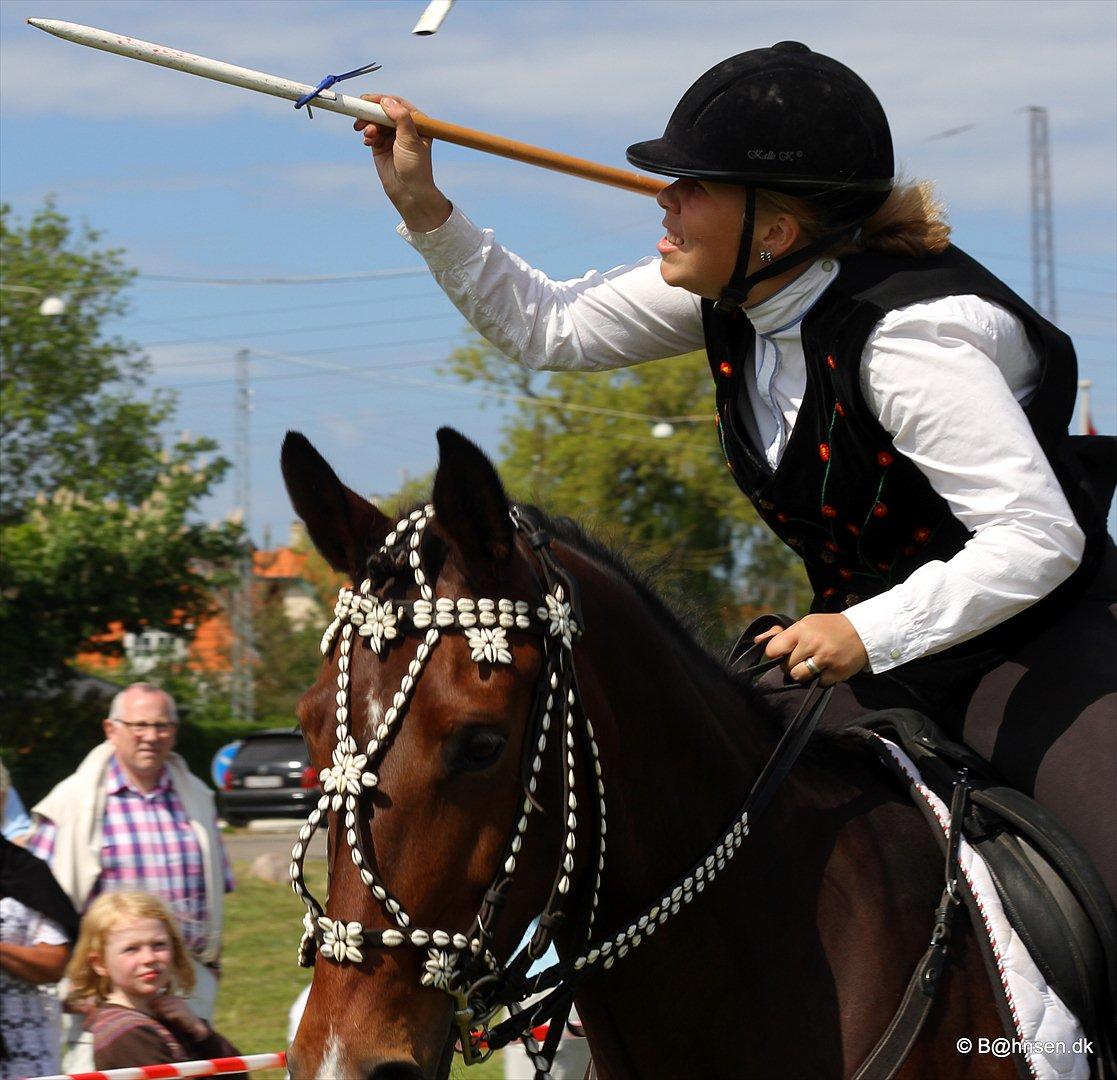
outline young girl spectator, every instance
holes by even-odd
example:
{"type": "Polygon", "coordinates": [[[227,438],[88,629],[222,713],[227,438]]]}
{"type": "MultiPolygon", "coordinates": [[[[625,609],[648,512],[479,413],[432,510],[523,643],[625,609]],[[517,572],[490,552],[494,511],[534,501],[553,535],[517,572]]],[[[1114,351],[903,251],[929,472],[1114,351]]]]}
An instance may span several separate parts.
{"type": "Polygon", "coordinates": [[[95,1067],[102,1070],[238,1055],[236,1048],[192,1012],[179,994],[188,995],[195,983],[192,965],[177,924],[164,902],[152,894],[119,892],[100,895],[84,914],[79,941],[67,972],[72,984],[68,1005],[78,1011],[87,1011],[85,1026],[92,1033],[95,1067]]]}

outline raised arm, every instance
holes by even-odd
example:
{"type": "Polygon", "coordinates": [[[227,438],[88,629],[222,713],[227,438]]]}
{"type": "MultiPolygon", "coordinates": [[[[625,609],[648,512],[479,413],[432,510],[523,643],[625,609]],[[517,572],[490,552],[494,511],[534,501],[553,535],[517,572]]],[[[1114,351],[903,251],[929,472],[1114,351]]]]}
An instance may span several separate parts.
{"type": "Polygon", "coordinates": [[[577,280],[555,281],[496,243],[491,231],[479,229],[441,193],[434,181],[430,142],[416,133],[408,103],[380,95],[368,95],[379,103],[398,125],[394,130],[358,121],[355,126],[370,147],[382,186],[404,221],[398,231],[424,256],[436,280],[473,327],[503,353],[533,369],[605,370],[689,352],[703,346],[699,298],[665,284],[655,258],[604,272],[592,271],[577,280]]]}

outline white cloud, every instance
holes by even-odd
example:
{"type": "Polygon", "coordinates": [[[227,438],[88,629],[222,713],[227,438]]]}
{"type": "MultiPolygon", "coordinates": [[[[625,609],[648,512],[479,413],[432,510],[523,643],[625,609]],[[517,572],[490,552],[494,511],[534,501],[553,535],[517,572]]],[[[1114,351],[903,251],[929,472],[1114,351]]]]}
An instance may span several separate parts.
{"type": "MultiPolygon", "coordinates": [[[[1024,190],[1026,130],[1020,107],[1040,103],[1050,109],[1060,200],[1066,204],[1111,202],[1115,178],[1114,81],[1117,68],[1117,6],[1105,3],[910,2],[900,5],[873,0],[787,4],[782,2],[535,2],[459,5],[434,38],[411,37],[415,4],[273,3],[59,3],[51,13],[310,82],[327,72],[376,58],[386,69],[357,85],[401,91],[436,116],[588,156],[619,163],[626,144],[659,132],[674,102],[693,78],[728,53],[793,36],[844,60],[872,84],[890,115],[899,154],[918,174],[936,176],[951,196],[975,208],[1000,205],[1003,192],[1024,190]],[[969,134],[934,144],[925,140],[946,127],[975,123],[969,134]]],[[[284,103],[49,38],[4,16],[0,60],[0,98],[7,113],[56,119],[95,114],[131,119],[233,123],[242,125],[291,122],[284,103]]],[[[502,187],[588,202],[574,186],[501,164],[489,169],[470,165],[463,186],[499,173],[502,187]]],[[[254,183],[252,174],[202,174],[188,170],[155,180],[161,190],[254,183]]],[[[306,193],[327,190],[339,167],[321,173],[296,165],[291,178],[306,193]]],[[[328,117],[339,138],[352,138],[341,120],[328,117]]],[[[364,184],[356,168],[347,164],[342,175],[364,184]]]]}

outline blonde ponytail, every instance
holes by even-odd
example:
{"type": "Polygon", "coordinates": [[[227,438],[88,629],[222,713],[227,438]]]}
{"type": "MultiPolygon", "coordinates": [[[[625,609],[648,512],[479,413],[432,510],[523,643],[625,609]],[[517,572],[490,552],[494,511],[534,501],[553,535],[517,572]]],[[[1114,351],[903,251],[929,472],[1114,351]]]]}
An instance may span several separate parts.
{"type": "Polygon", "coordinates": [[[951,229],[945,218],[945,209],[936,196],[932,185],[928,180],[896,185],[884,203],[863,225],[857,249],[873,251],[892,256],[911,257],[941,253],[949,245],[951,229]]]}
{"type": "MultiPolygon", "coordinates": [[[[932,183],[928,181],[905,182],[901,180],[893,188],[885,202],[863,223],[857,237],[838,242],[828,254],[839,257],[865,251],[872,251],[895,257],[918,257],[942,252],[949,245],[951,228],[945,219],[945,209],[936,197],[932,183]]],[[[824,209],[812,201],[773,191],[761,190],[757,192],[758,210],[774,213],[786,213],[796,218],[807,243],[823,235],[833,227],[826,220],[824,209]]]]}

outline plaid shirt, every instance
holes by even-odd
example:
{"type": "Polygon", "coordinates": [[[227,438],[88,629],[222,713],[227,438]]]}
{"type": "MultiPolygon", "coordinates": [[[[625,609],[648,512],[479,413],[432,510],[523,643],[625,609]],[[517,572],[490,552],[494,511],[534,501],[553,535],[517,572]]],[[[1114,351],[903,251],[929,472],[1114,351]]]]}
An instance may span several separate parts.
{"type": "MultiPolygon", "coordinates": [[[[202,853],[166,767],[150,793],[141,793],[129,783],[114,754],[105,773],[106,798],[102,826],[102,872],[89,900],[106,891],[147,891],[163,898],[180,921],[187,947],[196,954],[206,947],[209,932],[202,853]]],[[[49,863],[53,854],[57,825],[45,819],[37,819],[25,845],[28,850],[49,863]]],[[[235,887],[223,846],[221,854],[227,893],[235,887]]]]}

